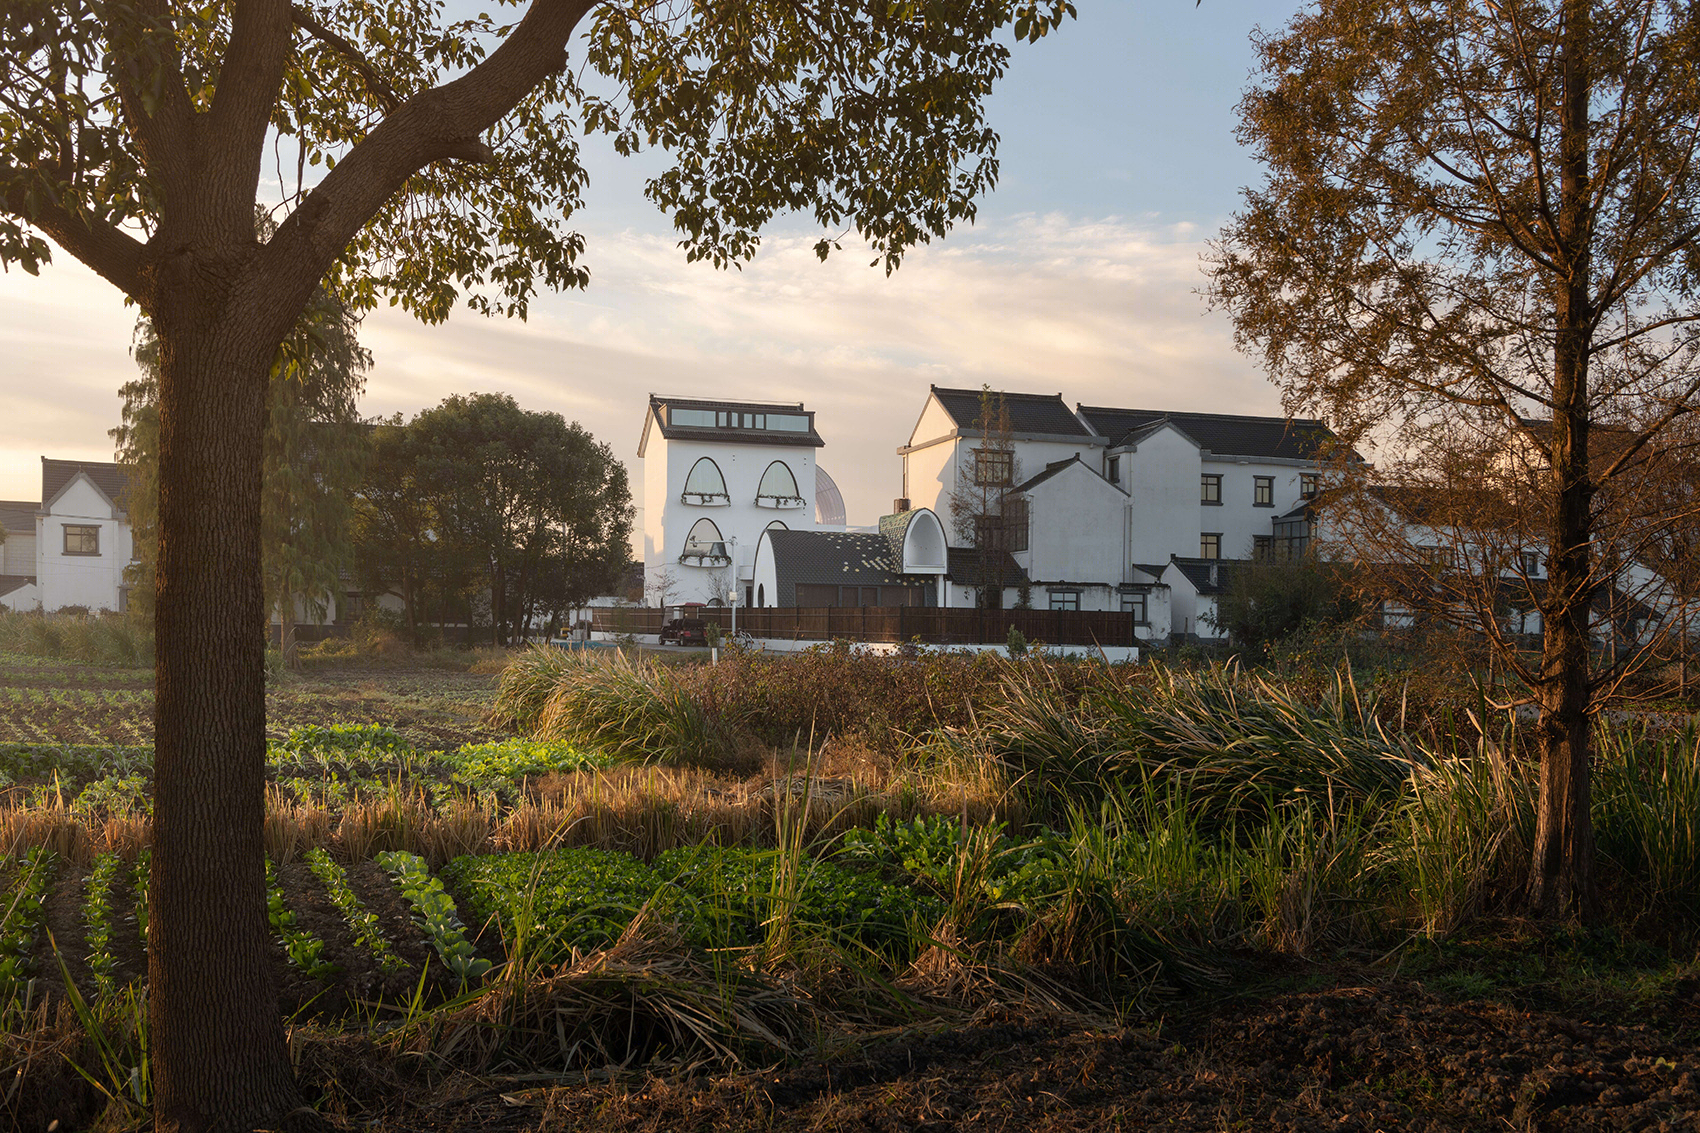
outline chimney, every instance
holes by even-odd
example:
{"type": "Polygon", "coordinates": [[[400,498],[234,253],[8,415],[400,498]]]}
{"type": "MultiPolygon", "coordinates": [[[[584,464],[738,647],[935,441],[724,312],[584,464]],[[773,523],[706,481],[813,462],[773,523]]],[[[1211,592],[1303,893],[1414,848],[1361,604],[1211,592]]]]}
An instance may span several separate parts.
{"type": "Polygon", "coordinates": [[[909,498],[905,497],[894,498],[893,508],[894,514],[901,514],[911,510],[911,502],[909,498]]]}

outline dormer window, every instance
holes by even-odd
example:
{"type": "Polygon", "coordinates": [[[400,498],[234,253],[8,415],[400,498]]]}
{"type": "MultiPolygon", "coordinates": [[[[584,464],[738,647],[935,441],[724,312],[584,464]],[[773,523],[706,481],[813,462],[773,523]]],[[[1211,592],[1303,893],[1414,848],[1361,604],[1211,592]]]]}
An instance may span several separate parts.
{"type": "Polygon", "coordinates": [[[702,457],[692,467],[687,477],[681,497],[682,503],[699,506],[722,506],[731,504],[724,476],[715,461],[708,457],[702,457]]]}
{"type": "Polygon", "coordinates": [[[774,460],[766,469],[758,487],[756,502],[759,506],[771,508],[801,508],[806,503],[801,496],[795,475],[783,460],[774,460]]]}

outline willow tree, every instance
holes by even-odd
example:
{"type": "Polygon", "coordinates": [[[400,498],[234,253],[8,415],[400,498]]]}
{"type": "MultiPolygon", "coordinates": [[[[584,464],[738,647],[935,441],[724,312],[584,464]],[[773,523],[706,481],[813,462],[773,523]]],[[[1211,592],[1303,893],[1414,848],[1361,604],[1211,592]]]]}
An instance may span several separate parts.
{"type": "Polygon", "coordinates": [[[609,133],[620,152],[660,146],[671,159],[645,191],[675,221],[687,259],[729,265],[754,254],[760,228],[778,214],[800,209],[821,225],[823,258],[854,232],[890,271],[908,249],[969,218],[996,174],[996,136],[985,121],[985,98],[1009,61],[1008,37],[1037,39],[1073,13],[1070,0],[848,0],[661,2],[531,0],[518,19],[446,16],[442,0],[214,0],[15,0],[0,6],[0,262],[35,272],[56,244],[136,302],[160,336],[160,440],[154,851],[150,925],[150,1033],[159,1128],[251,1128],[295,1107],[296,1096],[269,978],[262,867],[263,685],[260,491],[266,379],[278,348],[321,283],[356,307],[387,299],[432,322],[462,299],[485,312],[523,315],[537,287],[580,287],[589,279],[568,221],[586,177],[576,141],[587,130],[609,133]],[[252,217],[261,192],[283,215],[273,236],[257,238],[252,217]]]}
{"type": "Polygon", "coordinates": [[[1243,102],[1240,135],[1269,170],[1222,235],[1209,265],[1212,298],[1232,315],[1241,347],[1261,354],[1291,409],[1324,415],[1348,444],[1380,440],[1383,470],[1430,461],[1429,445],[1480,439],[1464,462],[1498,453],[1474,483],[1428,486],[1494,490],[1519,522],[1535,528],[1548,570],[1533,597],[1544,628],[1539,660],[1502,657],[1525,681],[1539,713],[1540,794],[1526,901],[1536,912],[1590,915],[1596,907],[1590,803],[1590,723],[1610,674],[1594,669],[1591,623],[1627,558],[1617,536],[1642,540],[1680,512],[1646,512],[1640,483],[1663,459],[1696,403],[1700,212],[1700,36],[1693,5],[1659,0],[1417,0],[1391,5],[1359,0],[1321,0],[1277,33],[1259,38],[1261,69],[1243,102]]]}

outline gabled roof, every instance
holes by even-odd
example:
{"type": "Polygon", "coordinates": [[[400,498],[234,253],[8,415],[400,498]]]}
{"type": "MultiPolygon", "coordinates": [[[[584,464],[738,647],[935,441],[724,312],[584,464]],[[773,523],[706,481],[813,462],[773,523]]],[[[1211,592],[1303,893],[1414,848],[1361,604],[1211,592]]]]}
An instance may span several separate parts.
{"type": "Polygon", "coordinates": [[[1079,464],[1086,467],[1077,455],[1064,460],[1048,463],[1043,471],[1011,489],[1015,492],[1026,492],[1053,478],[1068,469],[1070,465],[1079,464]]]}
{"type": "Polygon", "coordinates": [[[1176,555],[1171,561],[1171,565],[1184,575],[1198,593],[1207,596],[1224,594],[1228,589],[1234,573],[1245,562],[1240,560],[1182,558],[1176,555]]]}
{"type": "Polygon", "coordinates": [[[986,552],[984,556],[991,560],[982,567],[982,552],[972,547],[948,547],[947,552],[947,578],[960,585],[981,586],[983,577],[989,582],[1007,587],[1018,586],[1027,581],[1026,573],[1017,561],[1007,552],[986,552]]]}
{"type": "Polygon", "coordinates": [[[652,427],[665,438],[728,443],[775,445],[790,447],[824,447],[825,442],[814,429],[814,414],[801,403],[755,402],[714,399],[697,399],[659,396],[651,394],[649,399],[638,454],[640,458],[644,455],[652,427]],[[808,431],[764,430],[711,426],[688,426],[671,424],[668,407],[678,409],[766,414],[771,413],[808,416],[808,431]]]}
{"type": "MultiPolygon", "coordinates": [[[[994,400],[1000,396],[1008,410],[1011,430],[1016,434],[1033,434],[1077,438],[1089,442],[1095,438],[1068,407],[1060,393],[1051,395],[993,392],[994,400]]],[[[930,387],[932,395],[937,398],[960,432],[980,432],[982,428],[979,420],[982,394],[981,390],[942,388],[935,385],[930,387]]]]}
{"type": "Polygon", "coordinates": [[[124,507],[122,497],[128,482],[128,472],[123,466],[112,462],[67,461],[51,459],[44,456],[42,460],[42,506],[49,504],[78,473],[86,473],[98,489],[105,494],[115,507],[124,507]]]}
{"type": "Polygon", "coordinates": [[[1211,453],[1221,455],[1303,460],[1317,459],[1334,435],[1322,422],[1316,420],[1081,406],[1077,410],[1097,434],[1107,439],[1113,448],[1133,442],[1141,432],[1166,419],[1211,453]]]}
{"type": "Polygon", "coordinates": [[[774,561],[778,605],[795,605],[795,588],[798,583],[852,585],[900,585],[906,581],[892,552],[892,544],[886,535],[875,532],[842,532],[773,529],[765,532],[774,561]]]}

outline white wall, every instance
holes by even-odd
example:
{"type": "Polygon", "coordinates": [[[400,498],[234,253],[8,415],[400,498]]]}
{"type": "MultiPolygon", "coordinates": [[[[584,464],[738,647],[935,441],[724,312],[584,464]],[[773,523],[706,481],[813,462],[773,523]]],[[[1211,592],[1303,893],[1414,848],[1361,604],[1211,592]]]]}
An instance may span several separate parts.
{"type": "Polygon", "coordinates": [[[37,569],[37,541],[35,531],[33,527],[20,530],[8,530],[5,543],[0,546],[0,574],[23,576],[34,576],[37,569]]]}
{"type": "MultiPolygon", "coordinates": [[[[1218,474],[1222,476],[1221,505],[1200,505],[1200,531],[1218,531],[1223,533],[1222,558],[1249,559],[1253,554],[1253,536],[1272,535],[1272,519],[1292,510],[1301,501],[1300,474],[1317,472],[1315,466],[1246,461],[1236,457],[1203,457],[1200,474],[1218,474]],[[1273,478],[1273,506],[1259,507],[1254,504],[1255,479],[1259,475],[1273,478]]],[[[1198,552],[1195,548],[1182,557],[1196,557],[1198,552]]]]}
{"type": "Polygon", "coordinates": [[[1196,444],[1173,428],[1165,428],[1141,440],[1137,445],[1122,453],[1121,487],[1127,490],[1129,562],[1156,564],[1167,563],[1171,556],[1197,557],[1199,553],[1200,515],[1200,457],[1196,444]]]}
{"type": "Polygon", "coordinates": [[[644,459],[644,552],[647,584],[653,587],[658,570],[670,570],[676,582],[671,602],[708,601],[713,592],[731,584],[732,569],[680,564],[679,557],[692,526],[701,518],[711,519],[735,556],[738,580],[749,581],[757,543],[764,528],[778,520],[792,530],[815,530],[815,447],[664,438],[657,429],[650,436],[644,459]],[[722,505],[685,504],[680,498],[691,469],[701,457],[713,458],[725,481],[730,502],[722,505]],[[795,477],[803,506],[784,508],[759,506],[755,499],[764,471],[776,459],[785,461],[795,477]]]}
{"type": "Polygon", "coordinates": [[[128,523],[121,520],[113,505],[84,474],[77,475],[51,503],[51,513],[37,518],[37,565],[34,572],[41,592],[42,607],[49,612],[70,605],[86,606],[91,610],[119,610],[123,568],[131,561],[132,547],[128,523]],[[99,530],[99,553],[95,555],[64,555],[64,525],[95,525],[99,530]]]}
{"type": "MultiPolygon", "coordinates": [[[[1041,584],[1058,581],[1119,584],[1126,578],[1124,526],[1126,495],[1083,464],[1074,464],[1029,491],[1029,527],[1028,550],[1014,555],[1032,579],[1041,584]]],[[[1107,609],[1102,596],[1082,592],[1083,608],[1107,609]],[[1084,604],[1089,595],[1097,600],[1091,607],[1084,604]]],[[[1034,605],[1047,606],[1040,602],[1036,592],[1034,605]]]]}

